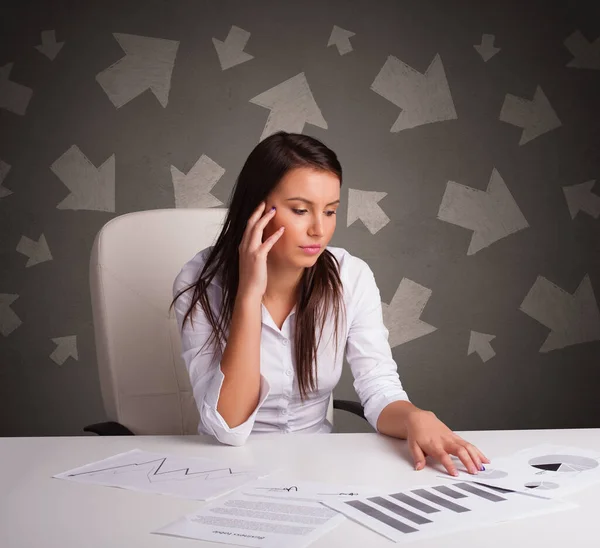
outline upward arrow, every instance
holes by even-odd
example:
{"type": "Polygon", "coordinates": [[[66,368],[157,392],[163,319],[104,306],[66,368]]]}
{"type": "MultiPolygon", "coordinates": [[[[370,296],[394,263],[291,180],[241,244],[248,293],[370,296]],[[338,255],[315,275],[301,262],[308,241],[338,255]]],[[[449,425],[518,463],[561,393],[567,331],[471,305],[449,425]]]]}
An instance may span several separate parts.
{"type": "Polygon", "coordinates": [[[301,133],[306,122],[325,129],[328,127],[314,98],[310,89],[304,73],[299,74],[262,93],[250,100],[250,102],[271,110],[261,137],[260,141],[279,130],[284,130],[288,132],[301,133]]]}
{"type": "Polygon", "coordinates": [[[337,48],[340,55],[344,55],[354,50],[353,49],[349,39],[350,37],[355,36],[355,33],[344,29],[334,25],[328,42],[327,47],[335,44],[337,48]]]}
{"type": "Polygon", "coordinates": [[[45,55],[51,60],[54,60],[62,48],[65,42],[57,42],[55,36],[55,30],[48,30],[41,33],[42,43],[41,45],[35,46],[36,49],[45,55]]]}
{"type": "Polygon", "coordinates": [[[371,89],[403,110],[391,128],[390,132],[396,132],[425,124],[449,120],[457,118],[452,98],[440,56],[437,54],[434,58],[424,74],[417,71],[393,56],[389,56],[372,84],[371,89]]]}
{"type": "Polygon", "coordinates": [[[53,338],[52,340],[57,346],[50,356],[53,361],[59,365],[63,365],[66,360],[70,357],[73,357],[73,359],[78,360],[77,342],[77,336],[66,336],[64,337],[53,338]]]}
{"type": "Polygon", "coordinates": [[[163,107],[167,107],[172,73],[179,42],[175,41],[127,34],[113,33],[115,38],[126,53],[124,57],[97,75],[96,79],[107,94],[112,103],[119,108],[145,91],[150,89],[163,107]]]}
{"type": "Polygon", "coordinates": [[[71,191],[70,195],[57,205],[57,209],[91,210],[115,212],[115,157],[113,153],[98,169],[93,165],[77,146],[73,145],[59,158],[52,164],[51,169],[71,191]]]}
{"type": "Polygon", "coordinates": [[[253,56],[243,51],[250,37],[250,33],[236,26],[232,26],[224,42],[214,38],[212,39],[223,71],[224,70],[253,59],[253,56]]]}

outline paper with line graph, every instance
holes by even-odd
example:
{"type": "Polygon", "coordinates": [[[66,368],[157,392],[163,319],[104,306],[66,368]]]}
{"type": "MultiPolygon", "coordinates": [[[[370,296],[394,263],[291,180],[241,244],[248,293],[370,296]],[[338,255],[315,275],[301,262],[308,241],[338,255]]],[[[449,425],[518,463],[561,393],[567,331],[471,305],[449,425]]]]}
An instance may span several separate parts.
{"type": "Polygon", "coordinates": [[[396,542],[407,542],[441,535],[461,530],[477,528],[515,519],[576,508],[578,506],[570,502],[546,499],[528,493],[508,492],[496,488],[480,486],[469,482],[442,483],[408,489],[383,496],[363,497],[342,501],[322,501],[322,503],[334,510],[396,542]]]}
{"type": "Polygon", "coordinates": [[[84,483],[90,483],[138,491],[171,495],[196,500],[209,500],[236,489],[246,483],[267,475],[268,472],[246,467],[232,466],[226,463],[205,458],[176,456],[149,452],[138,449],[134,449],[93,463],[58,474],[52,477],[84,483]]]}

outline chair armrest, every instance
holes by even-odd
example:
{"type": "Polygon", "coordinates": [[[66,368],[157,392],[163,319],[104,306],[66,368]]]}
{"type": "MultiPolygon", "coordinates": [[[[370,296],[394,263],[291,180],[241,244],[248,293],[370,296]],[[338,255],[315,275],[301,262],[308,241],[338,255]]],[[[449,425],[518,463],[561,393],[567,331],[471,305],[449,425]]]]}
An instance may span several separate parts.
{"type": "Polygon", "coordinates": [[[359,402],[347,400],[334,399],[333,404],[333,409],[339,409],[350,412],[360,417],[365,420],[364,411],[363,406],[359,402]]]}
{"type": "Polygon", "coordinates": [[[111,421],[107,421],[86,426],[82,429],[86,432],[91,432],[103,436],[136,435],[132,432],[128,428],[117,422],[111,421]]]}

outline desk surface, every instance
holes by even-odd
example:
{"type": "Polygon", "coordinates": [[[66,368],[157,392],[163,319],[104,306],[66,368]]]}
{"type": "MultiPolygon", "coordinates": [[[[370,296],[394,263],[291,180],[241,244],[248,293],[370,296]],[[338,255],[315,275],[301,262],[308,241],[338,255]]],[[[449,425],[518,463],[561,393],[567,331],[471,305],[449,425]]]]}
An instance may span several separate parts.
{"type": "MultiPolygon", "coordinates": [[[[246,445],[239,447],[224,446],[206,436],[181,436],[0,438],[0,547],[5,548],[70,547],[151,548],[227,545],[149,534],[153,530],[197,509],[205,503],[155,494],[149,494],[95,485],[85,485],[52,478],[52,475],[135,448],[181,455],[228,459],[235,464],[271,464],[275,467],[284,466],[300,479],[371,485],[383,487],[390,485],[405,487],[439,481],[436,474],[443,469],[430,465],[420,472],[414,472],[405,441],[373,433],[362,434],[271,434],[251,436],[246,445]]],[[[598,484],[568,498],[582,505],[577,509],[502,524],[409,543],[416,548],[439,546],[450,548],[524,546],[529,543],[546,548],[571,546],[598,547],[598,484]]],[[[465,438],[475,444],[491,459],[540,443],[556,443],[600,450],[600,429],[575,429],[571,430],[541,430],[458,432],[465,438]]],[[[311,545],[320,548],[356,546],[387,547],[394,545],[390,541],[352,521],[347,521],[311,545]]]]}

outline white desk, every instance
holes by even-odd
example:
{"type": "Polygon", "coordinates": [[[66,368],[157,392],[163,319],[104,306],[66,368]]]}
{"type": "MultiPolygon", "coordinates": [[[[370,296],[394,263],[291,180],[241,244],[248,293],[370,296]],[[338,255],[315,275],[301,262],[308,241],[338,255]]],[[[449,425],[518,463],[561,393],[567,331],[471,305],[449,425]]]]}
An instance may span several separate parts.
{"type": "MultiPolygon", "coordinates": [[[[135,448],[183,455],[230,459],[238,464],[271,463],[276,466],[284,463],[299,479],[401,487],[440,481],[432,465],[419,472],[413,470],[405,441],[374,434],[253,435],[244,447],[223,446],[208,437],[193,436],[77,437],[0,438],[0,548],[134,548],[214,546],[222,547],[227,545],[149,534],[155,529],[197,509],[205,503],[94,485],[84,485],[52,478],[54,474],[135,448]]],[[[597,548],[600,544],[598,532],[600,484],[569,498],[582,506],[578,509],[409,543],[416,548],[442,546],[446,548],[542,546],[546,548],[572,546],[597,548]]],[[[543,442],[559,443],[600,450],[600,429],[461,432],[462,436],[474,443],[491,459],[543,442]]],[[[313,544],[317,548],[356,546],[373,548],[394,546],[393,542],[347,519],[343,524],[313,544]]]]}

